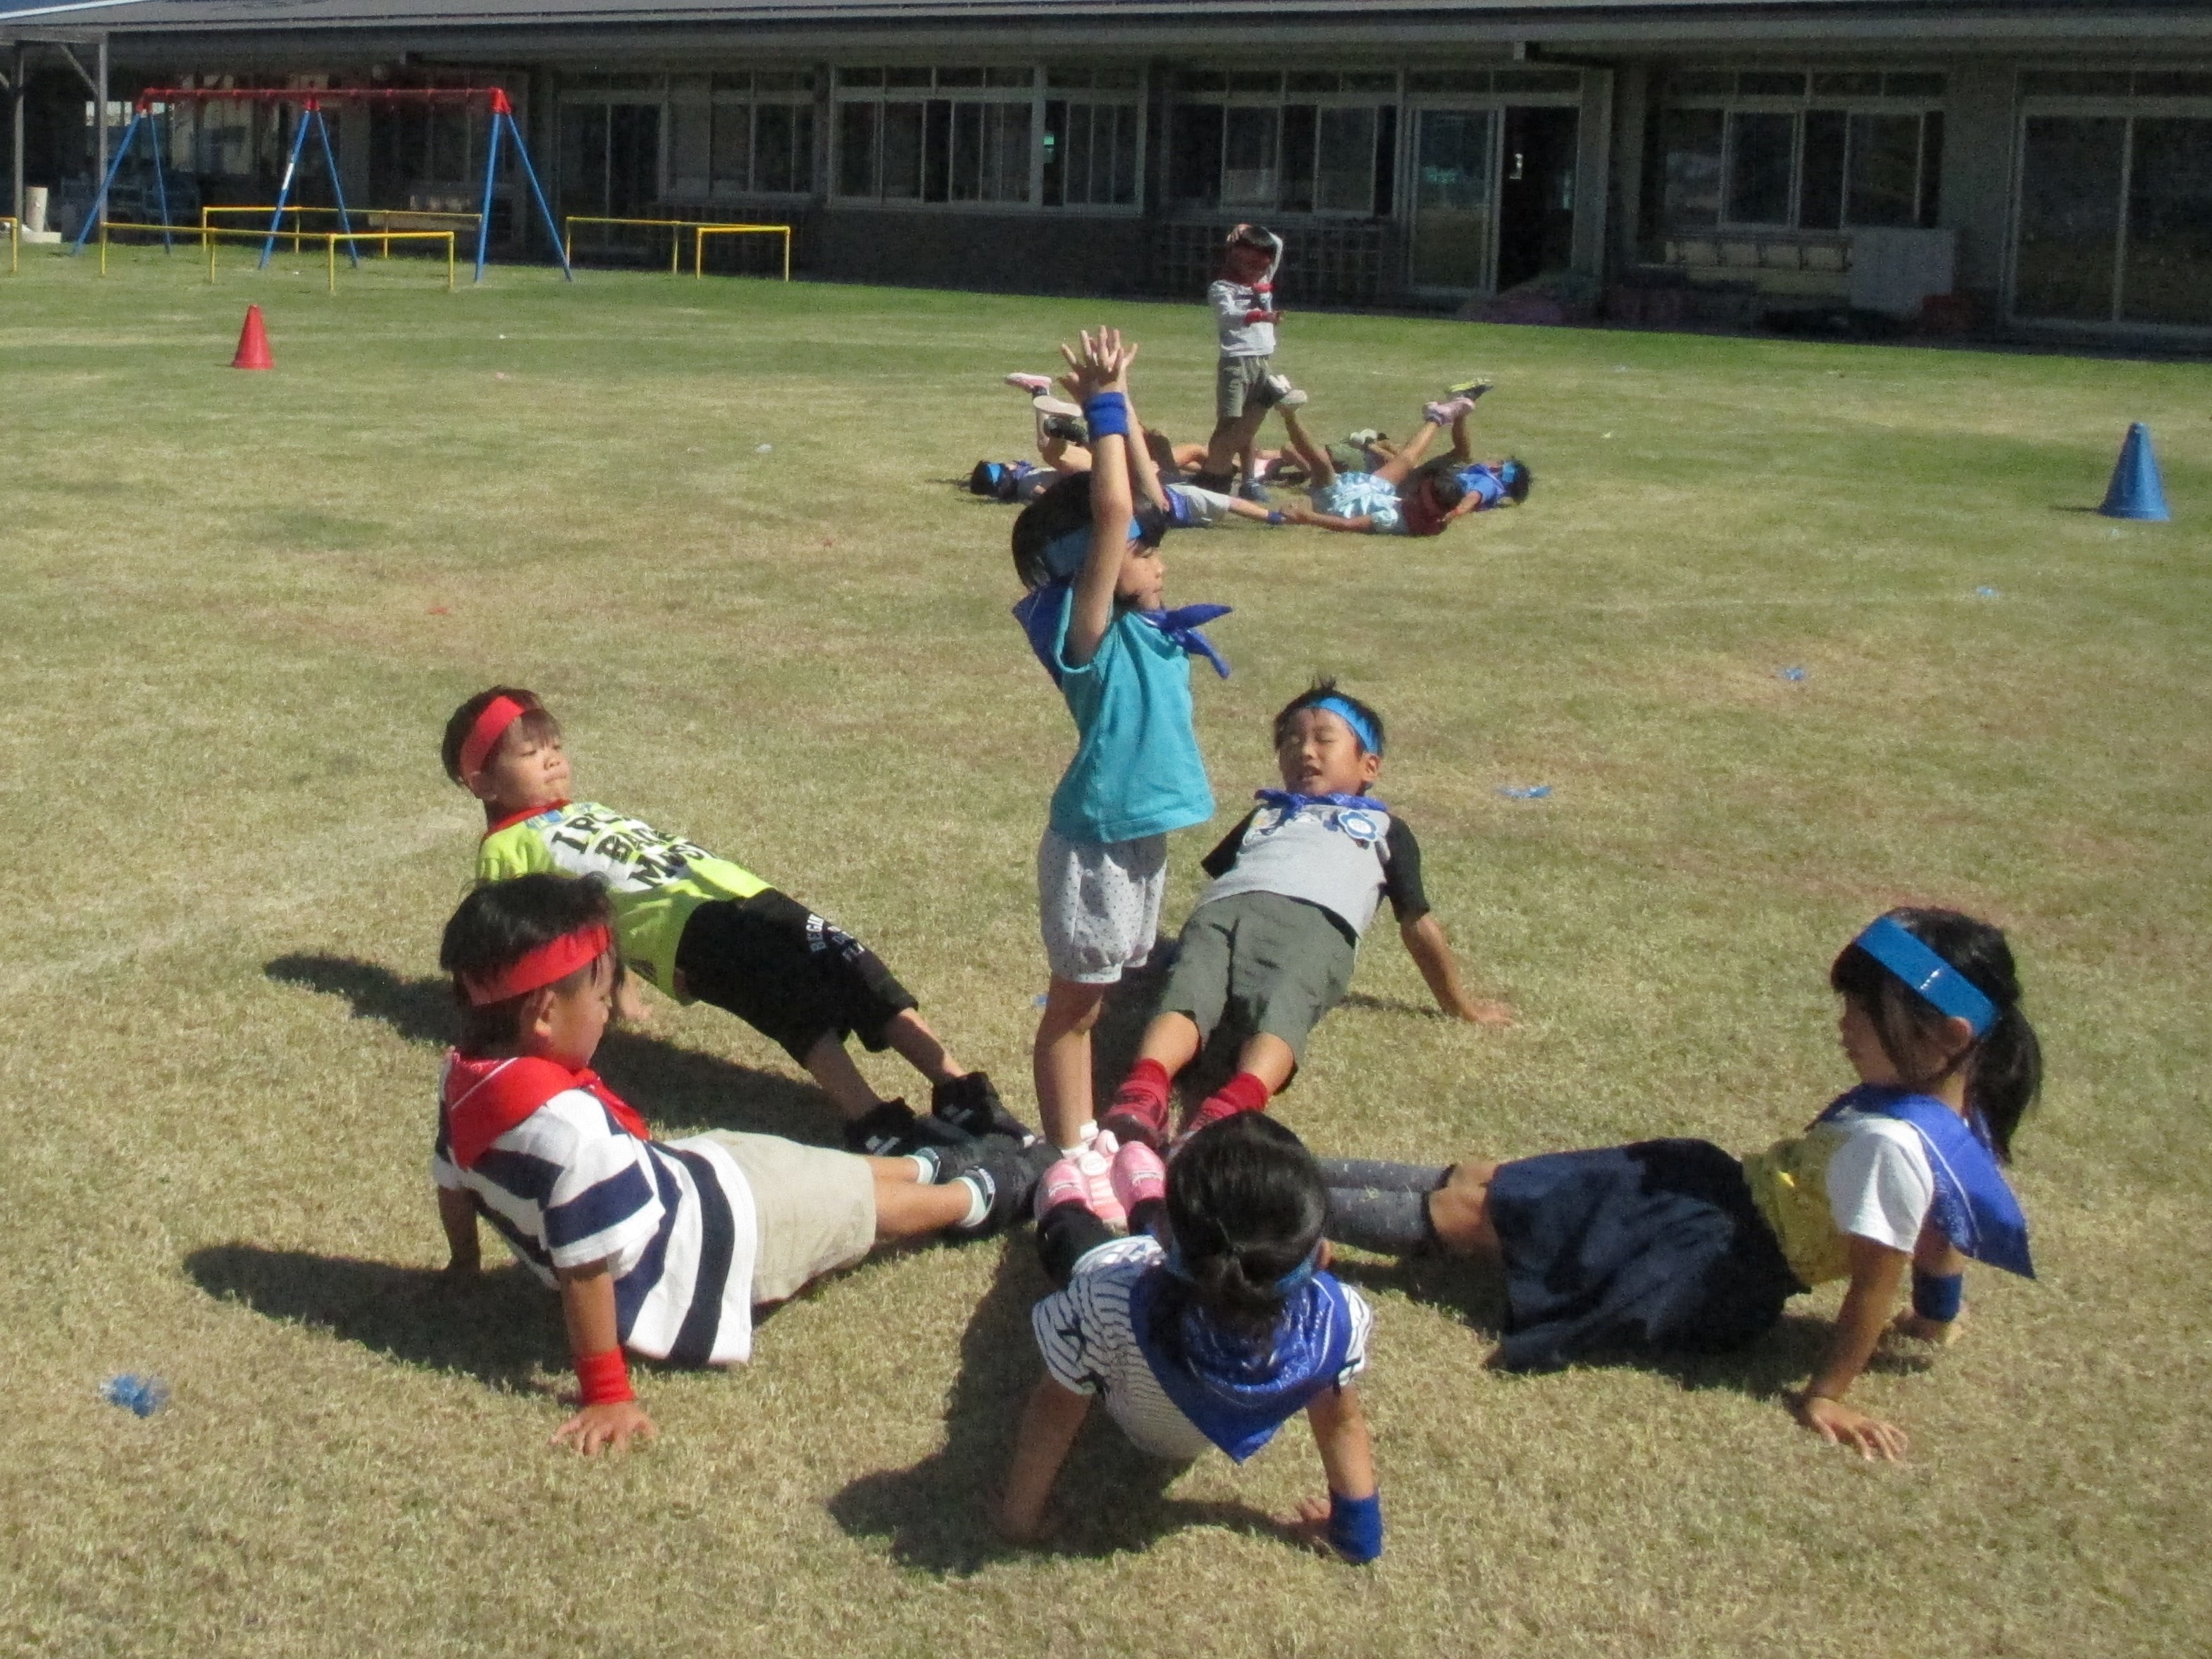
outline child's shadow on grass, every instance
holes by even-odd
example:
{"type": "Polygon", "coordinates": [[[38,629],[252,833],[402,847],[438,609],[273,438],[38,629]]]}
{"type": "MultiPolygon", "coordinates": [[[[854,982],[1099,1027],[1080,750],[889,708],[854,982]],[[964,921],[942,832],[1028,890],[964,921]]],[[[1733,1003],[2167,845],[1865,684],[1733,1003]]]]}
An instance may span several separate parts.
{"type": "MultiPolygon", "coordinates": [[[[1025,1236],[1010,1243],[991,1288],[976,1308],[962,1338],[960,1373],[946,1404],[945,1447],[908,1469],[875,1472],[857,1478],[829,1501],[830,1513],[850,1536],[889,1538],[891,1555],[902,1565],[942,1575],[965,1575],[1018,1552],[995,1534],[988,1510],[1001,1487],[1024,1403],[1042,1370],[1030,1328],[1030,1310],[1051,1289],[1025,1236]]],[[[1243,1504],[1179,1500],[1164,1494],[1185,1466],[1147,1456],[1131,1445],[1100,1407],[1093,1411],[1055,1485],[1054,1530],[1047,1548],[1051,1553],[1100,1557],[1142,1548],[1160,1536],[1185,1526],[1215,1525],[1274,1536],[1287,1535],[1285,1526],[1243,1504]]]]}
{"type": "Polygon", "coordinates": [[[235,1243],[196,1249],[184,1260],[186,1273],[212,1297],[238,1303],[265,1316],[331,1334],[399,1362],[465,1374],[496,1389],[523,1389],[541,1370],[563,1368],[568,1352],[556,1302],[520,1267],[492,1270],[456,1280],[434,1270],[235,1243]]]}
{"type": "MultiPolygon", "coordinates": [[[[1656,1355],[1631,1351],[1592,1355],[1577,1364],[1637,1369],[1671,1379],[1686,1391],[1725,1389],[1759,1400],[1777,1400],[1802,1383],[1819,1360],[1832,1331],[1832,1322],[1808,1312],[1786,1311],[1773,1328],[1743,1347],[1719,1353],[1656,1355]]],[[[1503,1284],[1497,1273],[1472,1260],[1420,1255],[1395,1261],[1339,1257],[1330,1270],[1346,1282],[1368,1291],[1395,1291],[1413,1300],[1451,1312],[1493,1345],[1504,1336],[1507,1310],[1503,1284]]],[[[1885,1342],[1868,1364],[1870,1371],[1894,1375],[1918,1373],[1929,1368],[1929,1352],[1915,1345],[1885,1342]]]]}
{"type": "MultiPolygon", "coordinates": [[[[636,1031],[611,1027],[594,1057],[594,1069],[657,1126],[684,1125],[773,1134],[823,1145],[835,1142],[835,1111],[812,1086],[636,1031]]],[[[277,957],[264,966],[268,978],[347,999],[355,1018],[380,1020],[410,1041],[442,1044],[453,1041],[457,1022],[450,983],[443,978],[410,978],[372,961],[322,954],[297,953],[277,957]]]]}

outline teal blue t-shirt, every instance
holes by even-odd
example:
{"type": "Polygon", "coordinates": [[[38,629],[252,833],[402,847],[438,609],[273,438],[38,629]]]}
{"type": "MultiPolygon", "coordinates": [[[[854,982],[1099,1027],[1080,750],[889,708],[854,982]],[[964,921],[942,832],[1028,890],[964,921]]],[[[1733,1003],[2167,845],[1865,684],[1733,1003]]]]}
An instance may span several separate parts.
{"type": "Polygon", "coordinates": [[[1091,662],[1078,666],[1066,659],[1066,641],[1074,598],[1071,590],[1054,635],[1054,651],[1065,698],[1079,730],[1079,747],[1052,798],[1049,827],[1066,841],[1091,843],[1127,842],[1204,823],[1213,815],[1214,802],[1194,730],[1189,659],[1183,649],[1133,611],[1118,609],[1091,662]]]}

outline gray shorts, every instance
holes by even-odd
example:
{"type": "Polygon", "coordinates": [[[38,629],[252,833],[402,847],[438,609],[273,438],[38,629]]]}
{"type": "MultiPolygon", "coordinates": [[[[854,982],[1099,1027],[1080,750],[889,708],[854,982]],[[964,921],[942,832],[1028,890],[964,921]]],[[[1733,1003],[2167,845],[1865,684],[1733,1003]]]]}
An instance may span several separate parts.
{"type": "Polygon", "coordinates": [[[1356,962],[1356,947],[1329,914],[1314,904],[1274,893],[1246,891],[1201,904],[1188,920],[1160,1003],[1160,1012],[1187,1015],[1207,1037],[1225,1023],[1237,1042],[1262,1033],[1281,1039],[1301,1061],[1310,1030],[1340,1000],[1350,985],[1356,962]]]}
{"type": "Polygon", "coordinates": [[[1217,373],[1217,419],[1224,422],[1234,421],[1243,415],[1251,394],[1273,371],[1272,356],[1222,356],[1218,359],[1217,373]]]}
{"type": "Polygon", "coordinates": [[[1103,986],[1118,982],[1126,969],[1141,967],[1148,959],[1158,932],[1165,885],[1166,842],[1163,835],[1112,843],[1072,842],[1047,829],[1037,854],[1041,929],[1050,972],[1054,979],[1103,986]]]}
{"type": "Polygon", "coordinates": [[[784,1301],[816,1279],[858,1263],[874,1246],[877,1221],[873,1174],[864,1158],[770,1135],[709,1130],[702,1138],[715,1141],[738,1165],[753,1194],[758,1236],[751,1299],[756,1305],[784,1301]]]}

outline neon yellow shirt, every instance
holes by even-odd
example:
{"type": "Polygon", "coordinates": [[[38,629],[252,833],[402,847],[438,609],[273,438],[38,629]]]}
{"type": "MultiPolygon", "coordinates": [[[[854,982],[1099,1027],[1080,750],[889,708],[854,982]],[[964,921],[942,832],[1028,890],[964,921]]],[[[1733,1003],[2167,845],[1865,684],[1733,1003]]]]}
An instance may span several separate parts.
{"type": "Polygon", "coordinates": [[[688,1001],[678,982],[676,956],[684,927],[695,908],[705,902],[747,899],[771,887],[754,873],[690,843],[593,802],[563,803],[493,826],[480,843],[476,872],[481,880],[498,880],[537,872],[600,876],[608,884],[619,946],[626,963],[654,987],[688,1001]]]}

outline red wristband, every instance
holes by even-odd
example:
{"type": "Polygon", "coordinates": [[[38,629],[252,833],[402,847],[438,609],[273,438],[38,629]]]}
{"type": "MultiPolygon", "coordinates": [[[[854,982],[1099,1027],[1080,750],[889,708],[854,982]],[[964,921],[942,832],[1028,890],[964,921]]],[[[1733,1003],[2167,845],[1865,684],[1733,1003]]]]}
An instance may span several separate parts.
{"type": "Polygon", "coordinates": [[[585,1407],[634,1401],[635,1397],[629,1382],[626,1363],[622,1351],[618,1348],[574,1357],[574,1369],[580,1385],[581,1404],[585,1407]]]}

